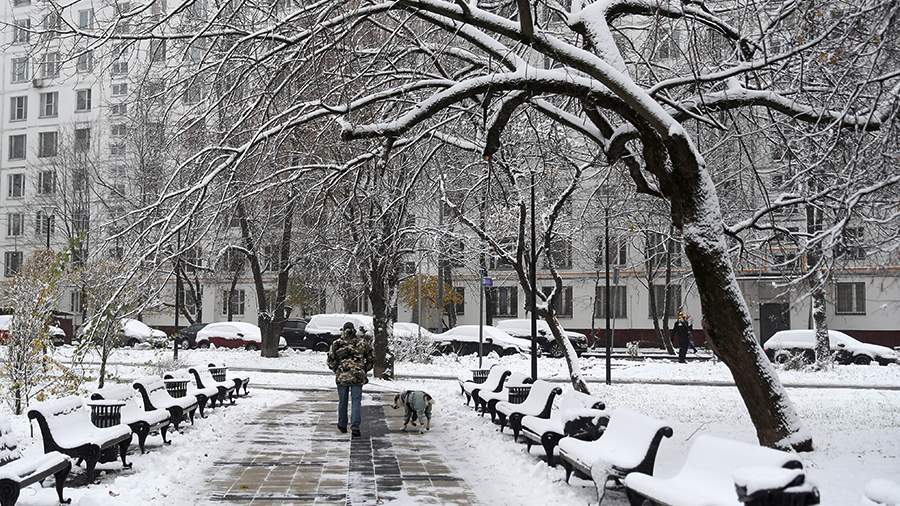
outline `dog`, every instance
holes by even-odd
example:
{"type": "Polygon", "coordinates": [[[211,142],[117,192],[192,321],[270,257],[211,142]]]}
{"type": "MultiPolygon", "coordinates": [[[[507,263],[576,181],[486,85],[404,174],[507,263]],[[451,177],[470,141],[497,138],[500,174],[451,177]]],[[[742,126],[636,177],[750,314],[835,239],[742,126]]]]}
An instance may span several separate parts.
{"type": "Polygon", "coordinates": [[[412,423],[415,427],[418,419],[419,433],[423,433],[426,430],[430,430],[430,423],[432,415],[433,398],[426,392],[415,390],[406,390],[395,395],[392,407],[398,409],[403,406],[405,410],[405,419],[402,431],[406,431],[409,424],[412,423]]]}

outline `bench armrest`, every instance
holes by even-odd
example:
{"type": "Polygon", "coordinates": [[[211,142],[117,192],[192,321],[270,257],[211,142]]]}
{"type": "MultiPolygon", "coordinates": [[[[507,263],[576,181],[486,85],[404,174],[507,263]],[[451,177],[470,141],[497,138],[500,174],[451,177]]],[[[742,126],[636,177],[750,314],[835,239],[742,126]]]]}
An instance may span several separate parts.
{"type": "Polygon", "coordinates": [[[785,497],[790,496],[804,499],[801,501],[792,500],[791,504],[813,505],[819,503],[819,496],[817,488],[806,481],[803,469],[797,469],[755,466],[736,469],[733,474],[734,483],[739,500],[743,503],[777,497],[785,497]]]}

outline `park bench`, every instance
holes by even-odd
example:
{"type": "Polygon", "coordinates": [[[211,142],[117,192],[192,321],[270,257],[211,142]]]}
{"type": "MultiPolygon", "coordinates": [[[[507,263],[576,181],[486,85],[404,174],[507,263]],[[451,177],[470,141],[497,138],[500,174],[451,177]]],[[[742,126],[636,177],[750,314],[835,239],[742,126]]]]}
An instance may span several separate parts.
{"type": "Polygon", "coordinates": [[[598,495],[598,500],[602,502],[608,480],[620,481],[631,473],[642,473],[652,475],[658,450],[663,437],[671,437],[674,431],[664,422],[624,408],[610,411],[608,425],[599,438],[593,441],[586,441],[573,437],[562,438],[558,444],[559,458],[566,471],[566,483],[574,471],[579,476],[594,480],[598,495]]]}
{"type": "Polygon", "coordinates": [[[218,397],[220,405],[223,406],[227,398],[230,404],[235,404],[235,391],[237,387],[234,382],[222,381],[215,380],[209,369],[205,368],[194,367],[187,370],[194,378],[196,384],[199,389],[205,389],[211,387],[215,387],[218,391],[218,397]]]}
{"type": "Polygon", "coordinates": [[[219,396],[219,390],[214,386],[203,388],[196,384],[194,379],[188,371],[184,370],[169,371],[163,375],[163,380],[187,380],[187,397],[195,397],[197,400],[199,413],[201,418],[206,418],[205,413],[205,409],[208,405],[209,409],[214,409],[219,396]]]}
{"type": "Polygon", "coordinates": [[[462,383],[462,389],[467,399],[467,406],[470,399],[474,401],[476,410],[478,407],[478,396],[480,391],[489,392],[498,392],[503,390],[504,383],[511,373],[508,369],[496,366],[491,368],[487,377],[483,383],[477,383],[470,381],[462,383]]]}
{"type": "Polygon", "coordinates": [[[555,397],[562,393],[562,389],[542,380],[533,382],[527,396],[521,404],[515,404],[508,401],[501,401],[495,404],[494,408],[502,431],[508,423],[513,432],[514,440],[518,442],[518,436],[521,430],[521,421],[524,416],[533,416],[544,418],[549,416],[555,397]]]}
{"type": "Polygon", "coordinates": [[[478,392],[478,397],[476,403],[476,411],[480,411],[482,417],[486,413],[490,413],[492,422],[496,424],[496,413],[495,408],[497,403],[508,400],[509,394],[508,387],[513,386],[525,386],[532,383],[531,377],[522,373],[515,373],[509,374],[499,391],[488,391],[482,390],[478,392]]]}
{"type": "Polygon", "coordinates": [[[818,504],[818,490],[806,481],[801,462],[793,454],[761,446],[701,434],[693,443],[682,467],[676,475],[665,479],[652,476],[646,470],[637,470],[625,477],[623,482],[631,506],[639,506],[649,499],[655,504],[671,506],[739,506],[743,504],[755,506],[788,504],[794,506],[818,504]]]}
{"type": "Polygon", "coordinates": [[[129,427],[120,423],[101,428],[94,425],[91,413],[84,409],[84,401],[75,395],[62,398],[33,404],[28,413],[28,419],[37,421],[40,428],[45,453],[59,452],[77,459],[76,464],[85,462],[89,481],[94,482],[96,464],[112,462],[117,459],[116,448],[124,469],[132,468],[126,461],[126,454],[132,440],[132,433],[129,427]]]}
{"type": "Polygon", "coordinates": [[[159,433],[165,445],[170,443],[167,439],[167,431],[170,424],[171,413],[165,409],[156,409],[148,411],[136,403],[133,390],[123,386],[108,386],[97,390],[90,397],[94,400],[116,400],[125,403],[121,410],[121,423],[129,426],[134,434],[138,436],[138,442],[141,453],[145,453],[145,445],[147,437],[152,433],[159,433]]]}
{"type": "Polygon", "coordinates": [[[22,489],[34,483],[41,483],[49,476],[54,476],[56,489],[60,503],[67,504],[72,500],[63,498],[63,490],[66,479],[71,469],[71,463],[66,456],[58,452],[51,452],[46,454],[23,456],[19,450],[17,441],[6,418],[0,417],[0,506],[13,506],[17,501],[22,489]]]}
{"type": "Polygon", "coordinates": [[[188,418],[193,425],[195,413],[198,407],[198,401],[194,396],[172,397],[167,390],[165,385],[160,377],[146,377],[136,380],[132,387],[140,393],[145,412],[160,409],[167,410],[170,414],[170,421],[175,430],[179,429],[181,422],[188,418]]]}
{"type": "Polygon", "coordinates": [[[232,374],[230,375],[226,373],[227,368],[223,365],[219,365],[212,363],[208,363],[208,370],[215,380],[221,382],[232,382],[234,385],[234,396],[241,396],[241,390],[243,390],[243,396],[249,395],[248,388],[250,380],[249,376],[237,374],[232,374]]]}
{"type": "Polygon", "coordinates": [[[591,440],[598,439],[609,419],[608,414],[604,412],[605,404],[592,396],[573,390],[569,390],[556,398],[554,408],[547,418],[529,415],[522,418],[521,427],[521,433],[525,438],[528,452],[533,444],[539,444],[544,448],[547,462],[551,467],[555,467],[554,453],[556,446],[561,439],[568,436],[591,440]]]}

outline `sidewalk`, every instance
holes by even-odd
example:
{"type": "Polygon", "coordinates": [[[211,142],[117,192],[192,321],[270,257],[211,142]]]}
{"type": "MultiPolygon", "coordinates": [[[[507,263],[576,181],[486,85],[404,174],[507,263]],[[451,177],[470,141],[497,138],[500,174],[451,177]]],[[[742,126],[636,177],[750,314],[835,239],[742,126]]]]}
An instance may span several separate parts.
{"type": "Polygon", "coordinates": [[[336,392],[301,392],[297,401],[269,409],[255,419],[244,422],[246,428],[231,454],[216,463],[209,490],[203,492],[198,502],[202,504],[281,505],[375,505],[401,499],[405,504],[475,504],[474,496],[464,481],[455,476],[432,445],[428,434],[402,433],[401,411],[390,409],[388,394],[364,393],[362,437],[354,439],[338,432],[335,426],[336,392]]]}

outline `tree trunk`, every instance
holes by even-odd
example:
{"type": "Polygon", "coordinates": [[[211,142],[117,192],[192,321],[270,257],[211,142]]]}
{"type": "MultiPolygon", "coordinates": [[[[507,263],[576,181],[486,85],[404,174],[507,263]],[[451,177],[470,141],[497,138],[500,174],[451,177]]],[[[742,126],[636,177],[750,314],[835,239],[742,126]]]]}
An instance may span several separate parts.
{"type": "Polygon", "coordinates": [[[820,370],[827,369],[832,365],[832,359],[827,320],[825,292],[825,286],[827,282],[827,276],[820,268],[815,275],[810,277],[810,282],[814,285],[812,288],[812,317],[815,328],[815,335],[816,339],[815,348],[815,356],[816,368],[820,370]]]}
{"type": "Polygon", "coordinates": [[[571,384],[575,390],[589,395],[590,392],[582,375],[576,352],[569,339],[562,332],[561,327],[556,316],[553,312],[545,310],[538,310],[538,314],[547,323],[556,342],[563,347],[564,355],[569,371],[571,384]]]}
{"type": "Polygon", "coordinates": [[[671,341],[671,337],[668,331],[669,327],[669,314],[668,310],[671,302],[671,294],[672,258],[672,251],[674,247],[674,242],[672,238],[674,227],[670,224],[666,245],[666,255],[665,259],[666,265],[664,281],[664,294],[662,322],[663,333],[660,335],[666,349],[669,354],[674,354],[674,347],[671,341]]]}
{"type": "Polygon", "coordinates": [[[389,355],[389,333],[392,329],[392,325],[389,312],[390,307],[386,295],[382,276],[372,276],[373,283],[370,287],[369,294],[373,312],[373,343],[375,362],[373,374],[375,378],[391,380],[393,375],[393,365],[389,355]]]}
{"type": "Polygon", "coordinates": [[[695,277],[709,337],[713,341],[722,361],[728,366],[756,429],[758,440],[762,445],[800,451],[811,451],[813,447],[811,435],[803,430],[795,410],[775,371],[755,337],[750,314],[738,284],[728,252],[722,226],[723,222],[713,182],[688,138],[671,134],[666,141],[675,171],[671,176],[668,197],[671,202],[673,224],[681,231],[685,241],[685,251],[695,277]]]}
{"type": "MultiPolygon", "coordinates": [[[[447,315],[447,324],[446,328],[440,330],[445,331],[456,326],[457,322],[456,305],[452,302],[445,305],[445,311],[447,315]]],[[[445,258],[444,275],[443,282],[453,290],[453,279],[452,268],[445,258]]]]}

